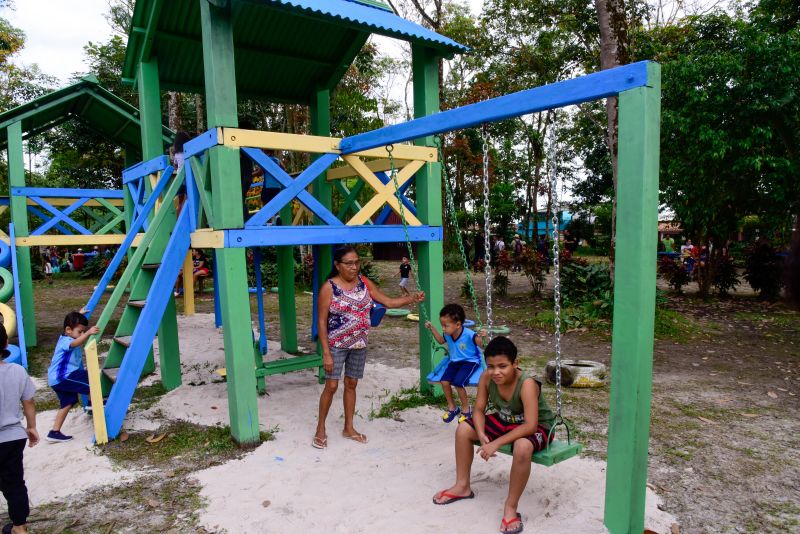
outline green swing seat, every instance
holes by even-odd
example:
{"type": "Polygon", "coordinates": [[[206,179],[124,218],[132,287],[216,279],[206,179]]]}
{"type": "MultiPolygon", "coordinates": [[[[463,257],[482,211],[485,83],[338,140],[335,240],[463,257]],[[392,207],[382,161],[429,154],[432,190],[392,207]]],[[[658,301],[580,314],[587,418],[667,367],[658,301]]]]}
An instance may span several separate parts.
{"type": "MultiPolygon", "coordinates": [[[[554,440],[546,449],[537,452],[532,455],[531,462],[548,467],[549,467],[578,455],[583,450],[583,445],[573,441],[554,440]]],[[[505,454],[511,455],[513,450],[512,444],[508,444],[501,447],[498,451],[505,454]]],[[[476,447],[481,444],[475,442],[476,447]]]]}

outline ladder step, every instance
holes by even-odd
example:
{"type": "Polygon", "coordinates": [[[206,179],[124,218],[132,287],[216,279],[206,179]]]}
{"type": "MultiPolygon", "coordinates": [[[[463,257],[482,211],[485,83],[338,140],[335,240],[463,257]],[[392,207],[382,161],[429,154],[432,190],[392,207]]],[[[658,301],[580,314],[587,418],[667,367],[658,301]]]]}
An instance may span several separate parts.
{"type": "Polygon", "coordinates": [[[140,308],[144,308],[145,304],[146,304],[146,300],[129,300],[128,305],[133,307],[140,308]]]}
{"type": "Polygon", "coordinates": [[[147,270],[156,270],[160,267],[161,263],[144,263],[141,268],[147,270]]]}
{"type": "Polygon", "coordinates": [[[115,383],[120,370],[120,368],[104,368],[103,370],[102,368],[102,373],[113,383],[115,383]]]}
{"type": "Polygon", "coordinates": [[[125,347],[129,347],[131,342],[132,336],[120,336],[118,337],[114,337],[114,341],[125,347]]]}

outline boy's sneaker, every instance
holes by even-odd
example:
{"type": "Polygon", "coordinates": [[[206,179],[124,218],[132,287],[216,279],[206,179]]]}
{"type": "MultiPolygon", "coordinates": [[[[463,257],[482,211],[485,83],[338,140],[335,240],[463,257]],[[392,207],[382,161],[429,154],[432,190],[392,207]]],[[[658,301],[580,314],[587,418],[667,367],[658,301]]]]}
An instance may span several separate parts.
{"type": "Polygon", "coordinates": [[[47,435],[45,439],[49,442],[57,443],[61,442],[65,442],[70,441],[74,437],[65,435],[59,431],[51,430],[47,435]]]}
{"type": "Polygon", "coordinates": [[[457,407],[453,410],[449,410],[444,413],[443,412],[442,418],[445,423],[449,423],[455,419],[461,412],[460,408],[457,407]]]}

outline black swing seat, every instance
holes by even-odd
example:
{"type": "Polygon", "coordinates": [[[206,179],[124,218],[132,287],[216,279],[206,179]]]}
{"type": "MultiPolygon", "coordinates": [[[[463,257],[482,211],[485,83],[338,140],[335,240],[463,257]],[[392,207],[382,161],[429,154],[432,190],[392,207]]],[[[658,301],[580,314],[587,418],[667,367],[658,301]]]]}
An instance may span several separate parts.
{"type": "MultiPolygon", "coordinates": [[[[573,441],[553,440],[547,448],[537,452],[532,455],[531,462],[548,467],[549,467],[575,456],[579,454],[583,448],[583,445],[573,441]]],[[[498,451],[505,454],[512,454],[512,444],[508,444],[501,447],[498,451]]],[[[475,442],[475,446],[480,446],[480,442],[475,442]]]]}

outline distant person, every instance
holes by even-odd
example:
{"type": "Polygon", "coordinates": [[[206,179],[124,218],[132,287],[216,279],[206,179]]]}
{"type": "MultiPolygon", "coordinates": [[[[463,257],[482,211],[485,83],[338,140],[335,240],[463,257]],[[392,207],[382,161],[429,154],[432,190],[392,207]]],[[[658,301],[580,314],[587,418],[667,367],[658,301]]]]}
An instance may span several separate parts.
{"type": "Polygon", "coordinates": [[[412,267],[409,261],[409,257],[403,256],[399,269],[400,280],[399,285],[402,295],[408,296],[410,293],[407,288],[412,267]]]}
{"type": "Polygon", "coordinates": [[[464,255],[466,259],[467,263],[469,263],[472,251],[472,245],[468,234],[466,232],[462,237],[462,244],[464,251],[464,255]]]}
{"type": "Polygon", "coordinates": [[[511,244],[511,247],[513,255],[513,261],[512,272],[518,272],[522,270],[522,255],[524,250],[524,246],[519,234],[515,234],[511,244]]]}
{"type": "Polygon", "coordinates": [[[475,255],[473,265],[476,273],[479,269],[480,262],[485,261],[486,256],[485,243],[485,236],[481,233],[477,233],[474,238],[474,253],[475,255]]]}
{"type": "Polygon", "coordinates": [[[577,251],[578,247],[578,241],[570,231],[571,230],[565,230],[564,235],[564,245],[566,250],[573,254],[577,251]]]}
{"type": "Polygon", "coordinates": [[[665,234],[663,240],[662,238],[662,243],[664,247],[664,252],[671,253],[675,252],[675,242],[673,238],[669,234],[665,234]]]}
{"type": "Polygon", "coordinates": [[[468,384],[470,378],[481,366],[481,349],[487,334],[484,329],[477,333],[463,326],[466,319],[464,308],[457,304],[447,304],[441,310],[439,316],[444,336],[429,321],[424,324],[439,344],[447,345],[449,362],[440,382],[448,407],[442,418],[445,423],[449,423],[461,414],[468,418],[472,416],[472,411],[469,405],[469,401],[465,388],[468,384]],[[456,406],[453,398],[452,387],[456,388],[461,407],[456,406]]]}
{"type": "Polygon", "coordinates": [[[547,447],[549,433],[555,421],[555,415],[549,407],[542,392],[542,384],[516,365],[517,349],[511,340],[500,335],[490,341],[485,350],[486,370],[481,374],[473,416],[460,423],[455,434],[455,448],[456,480],[453,486],[434,495],[433,504],[446,505],[465,499],[473,499],[475,495],[471,488],[470,479],[471,466],[476,454],[473,449],[473,442],[481,443],[476,455],[487,461],[496,456],[499,449],[505,445],[513,445],[513,458],[510,471],[508,492],[501,520],[500,532],[518,533],[523,531],[521,516],[518,512],[519,499],[526,487],[530,475],[532,454],[547,447]]]}
{"type": "Polygon", "coordinates": [[[24,534],[28,532],[26,524],[30,511],[29,498],[24,478],[23,455],[26,443],[30,448],[38,444],[39,436],[36,426],[36,416],[34,400],[35,386],[24,368],[16,363],[3,363],[3,358],[7,357],[8,337],[5,329],[0,323],[0,346],[3,354],[0,358],[0,489],[7,503],[9,517],[11,521],[2,528],[2,534],[24,534]],[[25,427],[20,423],[24,413],[25,427]]]}
{"type": "Polygon", "coordinates": [[[72,311],[64,319],[62,335],[58,339],[52,360],[48,372],[48,384],[55,392],[59,400],[60,408],[56,414],[52,429],[45,438],[47,441],[55,443],[70,441],[72,436],[64,435],[61,431],[62,427],[69,412],[78,401],[78,395],[89,395],[90,390],[87,371],[83,367],[83,352],[82,348],[90,336],[99,332],[96,326],[89,327],[87,318],[81,313],[72,311]]]}

